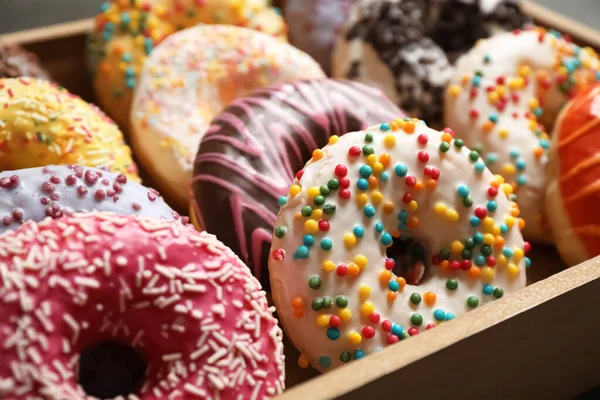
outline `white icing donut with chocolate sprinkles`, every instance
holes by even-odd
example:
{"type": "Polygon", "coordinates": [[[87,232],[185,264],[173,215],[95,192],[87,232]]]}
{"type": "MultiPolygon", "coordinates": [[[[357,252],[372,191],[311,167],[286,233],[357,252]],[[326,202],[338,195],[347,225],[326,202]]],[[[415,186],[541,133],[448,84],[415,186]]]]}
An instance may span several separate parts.
{"type": "Polygon", "coordinates": [[[182,217],[168,206],[157,191],[128,180],[124,174],[118,174],[79,165],[61,165],[0,172],[0,234],[9,229],[14,229],[27,220],[40,221],[48,216],[56,218],[78,212],[88,212],[93,210],[114,212],[120,215],[138,215],[161,218],[168,220],[180,220],[184,223],[188,222],[188,217],[182,217]]]}
{"type": "Polygon", "coordinates": [[[281,393],[284,386],[283,348],[281,332],[258,282],[235,254],[211,235],[198,232],[181,224],[157,219],[94,212],[55,219],[46,219],[39,223],[31,221],[0,236],[0,399],[90,399],[78,384],[76,370],[80,352],[88,346],[107,340],[113,340],[130,346],[147,360],[146,380],[138,394],[129,395],[127,399],[263,399],[281,393]]]}

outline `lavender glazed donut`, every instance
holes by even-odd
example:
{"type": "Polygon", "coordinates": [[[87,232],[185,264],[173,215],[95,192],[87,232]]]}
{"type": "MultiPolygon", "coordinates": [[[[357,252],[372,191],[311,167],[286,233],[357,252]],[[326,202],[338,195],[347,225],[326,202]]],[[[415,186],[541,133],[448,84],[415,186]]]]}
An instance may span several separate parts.
{"type": "Polygon", "coordinates": [[[363,129],[372,124],[400,117],[405,114],[378,90],[356,82],[328,79],[298,81],[267,87],[234,101],[215,118],[203,139],[195,160],[191,207],[192,220],[197,227],[216,235],[247,264],[266,289],[270,286],[267,267],[274,223],[278,210],[278,199],[286,194],[298,170],[326,144],[337,140],[338,136],[350,131],[363,129]]]}
{"type": "Polygon", "coordinates": [[[0,172],[0,234],[9,229],[15,229],[27,220],[40,221],[46,217],[57,218],[77,212],[88,212],[93,210],[114,212],[120,215],[137,215],[153,217],[169,220],[180,220],[184,223],[188,222],[188,217],[181,217],[168,206],[157,191],[128,180],[126,176],[79,165],[50,166],[0,172]]]}

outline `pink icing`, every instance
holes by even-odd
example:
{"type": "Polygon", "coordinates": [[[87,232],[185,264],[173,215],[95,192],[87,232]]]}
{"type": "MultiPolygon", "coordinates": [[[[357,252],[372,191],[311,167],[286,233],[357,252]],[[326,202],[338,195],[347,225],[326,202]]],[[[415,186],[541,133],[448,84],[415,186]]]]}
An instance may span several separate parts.
{"type": "Polygon", "coordinates": [[[35,223],[30,222],[0,237],[0,374],[0,398],[25,399],[41,397],[55,399],[83,399],[87,397],[75,381],[75,372],[80,351],[91,344],[110,339],[130,345],[148,360],[147,379],[138,397],[142,399],[190,398],[257,399],[274,396],[282,391],[284,383],[283,351],[281,333],[258,283],[243,263],[226,247],[211,235],[197,232],[180,224],[153,219],[94,212],[35,223]]]}

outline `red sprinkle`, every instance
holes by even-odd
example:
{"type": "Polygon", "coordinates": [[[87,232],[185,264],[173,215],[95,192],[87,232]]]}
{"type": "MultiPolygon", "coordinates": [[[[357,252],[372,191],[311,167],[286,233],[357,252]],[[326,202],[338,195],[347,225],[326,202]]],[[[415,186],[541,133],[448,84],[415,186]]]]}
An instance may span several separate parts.
{"type": "Polygon", "coordinates": [[[395,263],[394,259],[388,258],[385,261],[385,268],[388,270],[392,270],[394,268],[395,264],[395,263]]]}
{"type": "Polygon", "coordinates": [[[429,161],[429,154],[425,151],[420,151],[418,154],[418,158],[420,162],[425,163],[429,161]]]}
{"type": "Polygon", "coordinates": [[[338,276],[342,277],[346,275],[348,270],[348,269],[347,265],[343,264],[341,264],[336,267],[336,272],[338,276]]]}
{"type": "Polygon", "coordinates": [[[365,338],[370,339],[374,337],[375,333],[375,331],[373,327],[369,326],[364,326],[362,329],[362,336],[365,338]]]}
{"type": "Polygon", "coordinates": [[[449,268],[456,271],[460,269],[460,262],[459,262],[455,260],[449,262],[449,268]]]}
{"type": "Polygon", "coordinates": [[[475,109],[471,109],[469,113],[470,117],[473,119],[477,119],[479,116],[479,112],[475,109]]]}
{"type": "Polygon", "coordinates": [[[333,315],[330,317],[329,324],[332,327],[337,327],[341,326],[341,319],[340,317],[336,315],[333,315]]]}
{"type": "Polygon", "coordinates": [[[347,169],[346,165],[342,164],[338,164],[335,168],[335,175],[337,175],[339,177],[343,177],[347,175],[347,169]]]}
{"type": "Polygon", "coordinates": [[[387,336],[387,343],[389,344],[393,344],[399,341],[399,337],[395,335],[391,334],[387,336]]]}
{"type": "Polygon", "coordinates": [[[405,193],[403,197],[403,202],[407,204],[411,202],[412,201],[412,197],[411,193],[405,193]]]}
{"type": "Polygon", "coordinates": [[[531,249],[531,244],[529,242],[525,242],[524,245],[523,249],[526,255],[531,249]]]}
{"type": "Polygon", "coordinates": [[[486,258],[486,264],[491,267],[494,267],[496,265],[496,261],[495,257],[491,256],[490,256],[486,258]]]}
{"type": "Polygon", "coordinates": [[[352,146],[351,148],[350,146],[349,152],[348,150],[349,155],[354,157],[359,156],[362,152],[361,148],[358,146],[352,146]]]}
{"type": "Polygon", "coordinates": [[[427,325],[426,329],[428,330],[436,327],[437,326],[433,323],[431,323],[427,325]]]}
{"type": "Polygon", "coordinates": [[[488,189],[488,196],[492,197],[496,197],[498,193],[498,189],[492,186],[491,185],[488,189]]]}
{"type": "Polygon", "coordinates": [[[339,179],[339,183],[341,188],[344,189],[348,188],[350,185],[350,180],[348,177],[344,177],[339,179]]]}
{"type": "Polygon", "coordinates": [[[376,312],[374,312],[369,316],[369,320],[373,323],[378,323],[380,320],[380,314],[376,312]]]}
{"type": "Polygon", "coordinates": [[[339,192],[339,197],[343,199],[350,199],[351,195],[351,191],[348,189],[341,189],[339,192]]]}
{"type": "Polygon", "coordinates": [[[392,327],[392,322],[389,320],[384,320],[382,323],[382,329],[387,332],[391,331],[392,327]]]}
{"type": "Polygon", "coordinates": [[[413,327],[411,327],[410,329],[409,327],[408,333],[410,336],[414,336],[418,334],[419,334],[419,330],[417,328],[413,327]]]}
{"type": "Polygon", "coordinates": [[[296,179],[299,180],[301,179],[304,173],[304,170],[299,170],[296,175],[296,179]]]}
{"type": "Polygon", "coordinates": [[[488,213],[486,209],[482,207],[477,207],[475,210],[475,214],[478,218],[482,219],[486,217],[488,213]]]}
{"type": "Polygon", "coordinates": [[[328,221],[324,220],[321,220],[318,222],[318,226],[319,230],[323,231],[327,231],[330,229],[330,225],[328,221]]]}
{"type": "Polygon", "coordinates": [[[285,251],[282,249],[275,249],[272,253],[272,259],[276,261],[283,261],[285,258],[285,251]]]}
{"type": "Polygon", "coordinates": [[[412,187],[416,185],[417,181],[416,177],[411,175],[410,175],[405,178],[405,182],[407,186],[412,187]]]}
{"type": "Polygon", "coordinates": [[[428,142],[428,136],[424,134],[420,134],[418,137],[418,139],[419,143],[424,145],[425,144],[428,142]]]}
{"type": "Polygon", "coordinates": [[[462,260],[460,263],[460,269],[467,271],[471,268],[472,264],[470,260],[462,260]]]}

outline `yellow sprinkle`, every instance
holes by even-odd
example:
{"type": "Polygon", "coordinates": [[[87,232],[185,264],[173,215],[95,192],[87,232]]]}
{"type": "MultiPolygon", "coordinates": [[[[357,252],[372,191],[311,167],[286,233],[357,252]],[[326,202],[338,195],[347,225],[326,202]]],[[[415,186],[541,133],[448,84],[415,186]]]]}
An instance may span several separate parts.
{"type": "Polygon", "coordinates": [[[515,262],[519,262],[524,256],[524,252],[522,248],[516,247],[514,247],[513,250],[513,260],[514,258],[515,262]]]}
{"type": "Polygon", "coordinates": [[[391,148],[395,147],[396,143],[396,137],[393,135],[389,134],[385,136],[384,141],[384,145],[389,148],[391,148]]]}
{"type": "Polygon", "coordinates": [[[524,65],[520,67],[519,68],[519,75],[522,77],[528,77],[531,73],[531,69],[529,66],[525,65],[524,65]]]}
{"type": "Polygon", "coordinates": [[[292,198],[296,196],[301,191],[301,187],[298,185],[292,185],[290,189],[289,193],[292,198]]]}
{"type": "Polygon", "coordinates": [[[364,284],[359,287],[359,295],[361,299],[362,300],[364,301],[365,300],[370,296],[371,290],[369,286],[364,284]]]}
{"type": "Polygon", "coordinates": [[[505,223],[508,227],[509,229],[513,227],[515,222],[515,218],[511,216],[507,216],[505,219],[505,223]]]}
{"type": "Polygon", "coordinates": [[[353,345],[357,345],[361,343],[362,342],[362,338],[361,334],[358,333],[353,331],[348,334],[348,339],[353,345]]]}
{"type": "Polygon", "coordinates": [[[418,207],[418,203],[414,200],[410,200],[412,201],[408,204],[408,209],[411,213],[412,212],[416,211],[418,207]]]}
{"type": "Polygon", "coordinates": [[[363,207],[367,204],[368,200],[368,195],[365,193],[361,193],[356,197],[356,201],[359,206],[363,207]]]}
{"type": "Polygon", "coordinates": [[[298,364],[300,368],[308,368],[309,364],[308,360],[307,359],[304,355],[300,355],[298,359],[298,364]]]}
{"type": "Polygon", "coordinates": [[[448,207],[444,204],[440,202],[437,202],[434,207],[434,209],[435,213],[441,216],[446,214],[447,208],[448,207]]]}
{"type": "Polygon", "coordinates": [[[501,229],[499,225],[495,224],[494,225],[491,230],[492,231],[491,233],[495,236],[499,236],[501,233],[501,229]]]}
{"type": "Polygon", "coordinates": [[[377,175],[381,174],[381,173],[384,169],[384,165],[380,162],[376,162],[372,167],[373,167],[373,173],[377,175]]]}
{"type": "Polygon", "coordinates": [[[532,98],[529,102],[529,107],[533,109],[535,109],[539,107],[540,106],[539,102],[537,98],[532,98]]]}
{"type": "Polygon", "coordinates": [[[493,228],[495,222],[494,219],[488,216],[486,216],[482,221],[482,226],[487,229],[490,230],[493,228]]]}
{"type": "Polygon", "coordinates": [[[493,281],[495,277],[495,273],[494,269],[488,266],[486,266],[482,268],[481,272],[482,280],[487,283],[489,283],[493,281]]]}
{"type": "Polygon", "coordinates": [[[336,269],[336,265],[333,261],[329,260],[325,260],[322,265],[322,269],[327,272],[331,272],[335,270],[336,269]]]}
{"type": "Polygon", "coordinates": [[[345,309],[341,309],[338,313],[338,315],[342,321],[347,321],[351,319],[352,318],[352,314],[350,310],[347,308],[343,308],[345,309]]]}
{"type": "Polygon", "coordinates": [[[503,254],[499,254],[497,258],[497,266],[501,267],[505,267],[508,263],[506,256],[503,255],[503,254]]]}
{"type": "Polygon", "coordinates": [[[368,301],[366,301],[361,307],[361,314],[364,316],[368,316],[372,314],[374,310],[374,304],[368,301]]]}
{"type": "Polygon", "coordinates": [[[358,255],[354,257],[354,263],[358,265],[360,269],[364,269],[367,265],[368,261],[368,259],[366,256],[362,255],[358,255]]]}
{"type": "Polygon", "coordinates": [[[515,173],[516,171],[515,167],[513,164],[507,163],[505,165],[504,163],[503,170],[504,174],[508,174],[511,175],[515,173]]]}
{"type": "Polygon", "coordinates": [[[534,132],[535,131],[537,130],[538,124],[536,120],[535,119],[531,119],[528,124],[529,130],[534,132]]]}
{"type": "Polygon", "coordinates": [[[457,211],[452,209],[448,209],[446,212],[446,217],[449,221],[454,222],[458,221],[459,217],[459,215],[457,211]]]}
{"type": "Polygon", "coordinates": [[[323,328],[328,326],[330,321],[330,316],[326,314],[321,314],[317,317],[316,322],[317,326],[323,328]]]}
{"type": "Polygon", "coordinates": [[[308,196],[309,199],[313,199],[315,197],[320,194],[320,191],[318,187],[310,187],[307,192],[308,196]]]}
{"type": "Polygon", "coordinates": [[[374,154],[370,154],[367,158],[367,164],[372,167],[373,166],[374,166],[377,161],[377,156],[374,154]]]}
{"type": "Polygon", "coordinates": [[[314,220],[320,220],[323,214],[323,210],[321,209],[313,209],[313,210],[311,213],[311,214],[310,218],[314,220]]]}
{"type": "Polygon", "coordinates": [[[383,198],[383,197],[382,193],[378,191],[374,191],[371,195],[371,200],[374,205],[378,205],[382,202],[383,198]]]}
{"type": "Polygon", "coordinates": [[[505,181],[503,176],[501,175],[494,175],[494,181],[492,181],[492,183],[495,182],[499,185],[504,183],[505,181]]]}
{"type": "Polygon", "coordinates": [[[494,104],[499,100],[499,96],[497,92],[493,91],[488,94],[488,99],[490,103],[494,104]]]}
{"type": "Polygon", "coordinates": [[[449,87],[449,92],[452,96],[457,97],[461,94],[462,90],[462,88],[458,85],[454,84],[449,87]]]}
{"type": "Polygon", "coordinates": [[[486,244],[493,245],[495,242],[495,236],[490,233],[486,233],[483,235],[484,243],[486,244]]]}
{"type": "Polygon", "coordinates": [[[508,138],[509,134],[509,131],[506,129],[503,128],[498,130],[498,133],[501,139],[505,139],[508,138]]]}
{"type": "Polygon", "coordinates": [[[509,264],[507,271],[509,277],[511,278],[515,278],[519,276],[520,272],[520,268],[514,264],[510,263],[512,264],[509,264]]]}
{"type": "Polygon", "coordinates": [[[334,135],[330,137],[328,143],[331,145],[335,144],[339,141],[339,137],[336,135],[334,135]]]}
{"type": "Polygon", "coordinates": [[[502,189],[503,191],[507,196],[513,193],[514,189],[513,189],[512,185],[508,184],[504,183],[506,184],[502,184],[502,189]]]}
{"type": "Polygon", "coordinates": [[[305,228],[305,232],[309,234],[312,234],[318,232],[319,230],[317,221],[310,219],[306,221],[304,226],[305,228]]]}
{"type": "Polygon", "coordinates": [[[506,86],[502,85],[500,85],[496,87],[496,92],[501,96],[505,95],[506,93],[506,86]]]}
{"type": "Polygon", "coordinates": [[[454,253],[459,253],[463,251],[464,250],[464,246],[461,242],[457,241],[453,241],[451,245],[451,251],[454,253]]]}
{"type": "Polygon", "coordinates": [[[345,235],[344,236],[344,242],[345,246],[349,248],[353,247],[356,243],[356,238],[354,234],[353,233],[349,233],[345,235]]]}

